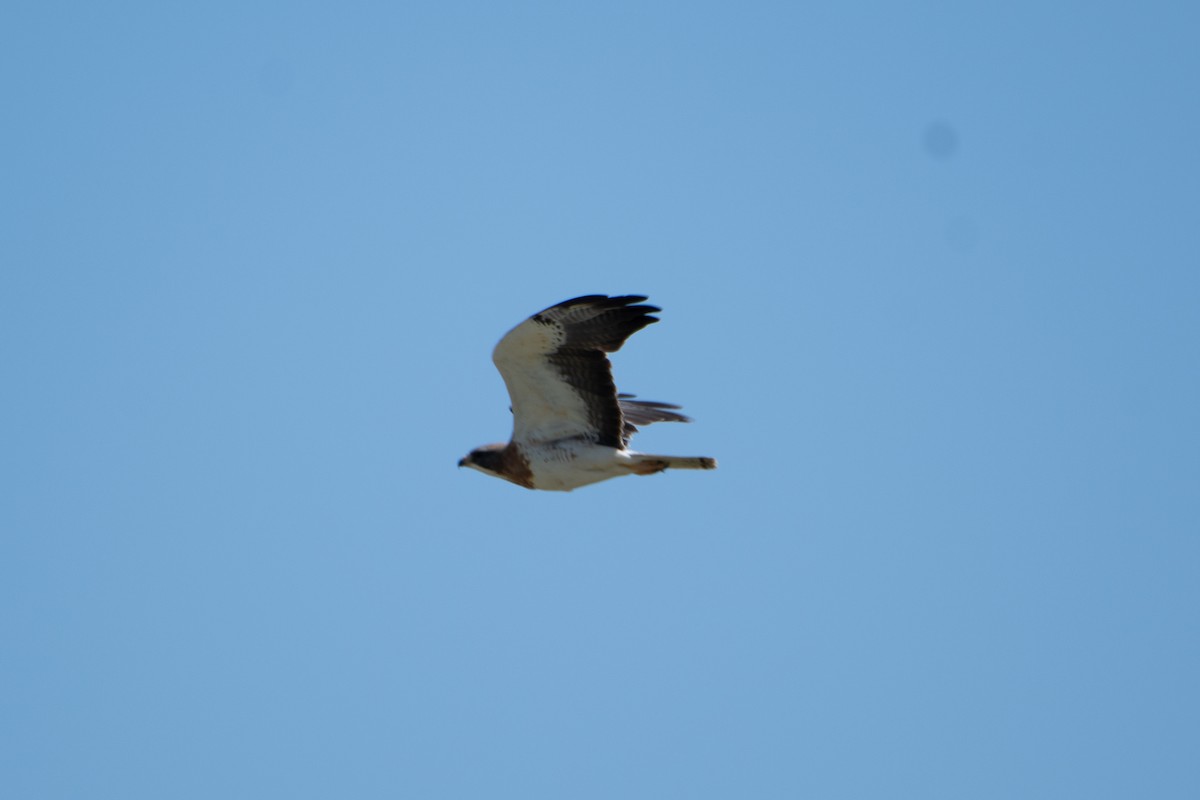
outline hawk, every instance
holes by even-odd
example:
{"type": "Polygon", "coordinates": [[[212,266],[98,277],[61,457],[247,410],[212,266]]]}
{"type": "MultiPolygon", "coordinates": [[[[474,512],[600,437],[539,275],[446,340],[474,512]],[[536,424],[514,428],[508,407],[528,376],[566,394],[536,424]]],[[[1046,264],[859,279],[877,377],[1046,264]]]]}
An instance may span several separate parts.
{"type": "Polygon", "coordinates": [[[660,319],[651,315],[662,309],[641,303],[648,297],[589,295],[568,300],[539,312],[509,331],[494,348],[493,360],[505,382],[511,401],[513,432],[509,443],[483,445],[473,450],[458,463],[529,489],[567,491],[625,474],[650,475],[669,469],[715,469],[714,458],[649,455],[629,450],[629,443],[638,426],[662,421],[689,422],[676,405],[640,400],[629,394],[618,394],[606,354],[617,351],[632,334],[660,319]]]}

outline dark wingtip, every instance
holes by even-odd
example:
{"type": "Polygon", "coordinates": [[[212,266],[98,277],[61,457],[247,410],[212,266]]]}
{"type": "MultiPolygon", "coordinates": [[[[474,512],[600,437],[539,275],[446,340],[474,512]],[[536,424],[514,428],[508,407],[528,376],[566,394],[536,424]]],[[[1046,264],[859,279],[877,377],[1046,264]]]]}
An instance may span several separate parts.
{"type": "Polygon", "coordinates": [[[625,295],[619,296],[585,295],[561,302],[532,316],[533,321],[542,324],[552,324],[560,312],[579,306],[589,306],[594,312],[594,320],[586,321],[574,327],[579,331],[590,332],[591,338],[584,344],[584,348],[609,353],[617,351],[632,334],[661,320],[651,314],[661,311],[658,306],[638,304],[647,299],[646,295],[625,295]]]}
{"type": "MultiPolygon", "coordinates": [[[[633,295],[611,296],[599,294],[592,294],[575,297],[561,302],[549,307],[545,311],[555,308],[562,308],[585,304],[594,304],[616,308],[638,304],[648,300],[648,296],[642,295],[633,295]]],[[[656,306],[647,305],[645,306],[635,306],[640,310],[650,313],[660,312],[662,309],[656,306]]]]}
{"type": "Polygon", "coordinates": [[[619,302],[619,306],[628,306],[631,310],[635,309],[646,314],[658,313],[662,311],[660,307],[648,304],[642,305],[649,297],[642,295],[628,295],[610,298],[615,303],[619,302]]]}
{"type": "Polygon", "coordinates": [[[549,308],[557,308],[566,307],[588,303],[593,303],[608,300],[608,296],[604,295],[585,295],[569,299],[556,304],[549,308]]]}

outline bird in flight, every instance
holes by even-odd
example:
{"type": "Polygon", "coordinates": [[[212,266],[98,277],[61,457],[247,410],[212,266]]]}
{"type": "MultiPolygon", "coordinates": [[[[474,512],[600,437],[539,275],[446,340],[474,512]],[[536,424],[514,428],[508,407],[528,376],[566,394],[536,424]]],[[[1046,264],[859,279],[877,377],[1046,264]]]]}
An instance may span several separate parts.
{"type": "Polygon", "coordinates": [[[541,311],[509,331],[494,348],[493,361],[504,379],[511,401],[513,428],[510,443],[479,446],[458,462],[460,467],[466,466],[530,489],[567,491],[618,476],[655,474],[668,469],[715,469],[716,459],[642,454],[629,449],[629,442],[638,427],[661,421],[689,422],[676,405],[640,400],[616,390],[607,353],[616,352],[633,333],[660,320],[652,314],[662,309],[641,303],[648,297],[589,295],[568,300],[541,311]]]}

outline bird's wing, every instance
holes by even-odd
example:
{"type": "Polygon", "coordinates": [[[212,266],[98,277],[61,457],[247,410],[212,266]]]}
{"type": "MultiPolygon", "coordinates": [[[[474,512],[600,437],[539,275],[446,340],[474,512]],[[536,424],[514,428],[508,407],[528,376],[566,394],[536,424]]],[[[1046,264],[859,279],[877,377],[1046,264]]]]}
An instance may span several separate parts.
{"type": "Polygon", "coordinates": [[[590,295],[569,300],[537,313],[507,333],[494,349],[493,359],[507,386],[514,416],[513,442],[537,443],[582,436],[602,445],[620,449],[624,440],[625,424],[606,353],[616,352],[631,334],[659,320],[650,314],[661,310],[651,305],[638,305],[647,297],[590,295]]]}
{"type": "Polygon", "coordinates": [[[682,407],[672,404],[650,401],[637,400],[634,395],[622,393],[617,396],[624,420],[623,442],[627,447],[631,438],[637,431],[639,426],[643,426],[662,421],[683,422],[691,422],[691,418],[677,412],[682,407]]]}

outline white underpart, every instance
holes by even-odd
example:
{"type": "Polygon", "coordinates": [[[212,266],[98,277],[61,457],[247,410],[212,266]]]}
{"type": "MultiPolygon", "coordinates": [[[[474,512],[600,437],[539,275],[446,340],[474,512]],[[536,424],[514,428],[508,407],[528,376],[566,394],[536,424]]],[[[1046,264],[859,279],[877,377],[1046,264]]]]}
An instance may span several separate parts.
{"type": "Polygon", "coordinates": [[[522,444],[537,445],[596,433],[590,424],[587,405],[547,358],[563,343],[564,335],[561,326],[544,324],[528,319],[509,332],[497,345],[493,353],[493,361],[503,377],[511,399],[513,415],[513,441],[522,444]]]}
{"type": "Polygon", "coordinates": [[[630,468],[637,454],[631,451],[614,449],[579,440],[569,440],[547,445],[524,447],[523,451],[528,459],[536,487],[543,490],[567,491],[614,477],[630,474],[630,468]]]}

